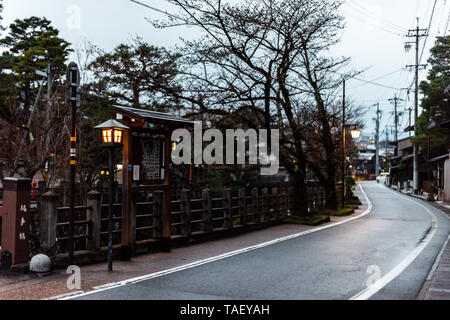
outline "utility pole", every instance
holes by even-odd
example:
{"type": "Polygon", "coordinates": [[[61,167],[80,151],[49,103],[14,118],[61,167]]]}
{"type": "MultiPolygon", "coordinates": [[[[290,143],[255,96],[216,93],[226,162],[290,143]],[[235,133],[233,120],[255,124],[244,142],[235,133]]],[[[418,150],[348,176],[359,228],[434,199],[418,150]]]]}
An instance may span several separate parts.
{"type": "Polygon", "coordinates": [[[342,145],[342,190],[341,194],[342,208],[345,208],[345,187],[346,173],[345,156],[346,138],[345,117],[345,109],[346,103],[345,98],[346,94],[345,92],[346,86],[346,82],[344,77],[343,82],[343,100],[342,109],[343,113],[342,117],[342,130],[343,134],[342,139],[343,144],[342,145]]]}
{"type": "Polygon", "coordinates": [[[379,103],[378,103],[373,106],[377,106],[376,117],[376,137],[375,135],[376,141],[376,164],[375,171],[376,176],[378,176],[380,171],[379,152],[379,131],[381,116],[381,112],[379,108],[379,103]]]}
{"type": "MultiPolygon", "coordinates": [[[[410,128],[412,124],[411,121],[411,113],[413,109],[411,107],[407,109],[409,113],[409,128],[410,128]]],[[[409,137],[411,137],[411,130],[409,130],[409,137]]]]}
{"type": "MultiPolygon", "coordinates": [[[[27,124],[27,129],[31,130],[31,124],[37,109],[37,104],[39,100],[42,89],[43,89],[44,79],[47,75],[47,73],[40,70],[35,70],[35,74],[39,76],[43,77],[40,83],[39,90],[32,108],[27,124]]],[[[14,170],[18,170],[18,163],[20,158],[22,154],[23,146],[25,142],[27,135],[29,135],[28,131],[23,134],[19,147],[18,153],[14,161],[14,170]]]]}
{"type": "MultiPolygon", "coordinates": [[[[398,121],[399,123],[398,102],[400,101],[404,101],[403,99],[397,98],[396,94],[395,97],[391,99],[388,100],[395,105],[394,114],[394,120],[395,126],[394,124],[395,130],[395,140],[398,144],[398,121]]],[[[398,145],[397,143],[397,148],[395,148],[395,156],[398,156],[398,145]]]]}
{"type": "MultiPolygon", "coordinates": [[[[48,152],[50,143],[49,138],[50,140],[50,133],[49,135],[50,127],[50,123],[51,105],[50,101],[51,101],[52,78],[51,71],[51,66],[52,65],[48,64],[47,69],[47,104],[46,117],[47,131],[45,143],[45,147],[48,156],[48,152]]],[[[45,166],[45,180],[47,184],[48,182],[49,160],[48,161],[47,159],[45,166]]]]}
{"type": "Polygon", "coordinates": [[[388,128],[386,125],[385,130],[386,137],[385,144],[385,158],[387,159],[388,152],[389,140],[389,135],[388,128]]]}
{"type": "MultiPolygon", "coordinates": [[[[418,79],[419,75],[419,67],[422,65],[419,65],[419,41],[420,37],[428,36],[428,29],[419,29],[419,18],[417,18],[417,24],[416,29],[412,29],[408,30],[407,37],[415,37],[415,48],[416,54],[415,65],[408,65],[407,67],[415,67],[415,97],[414,120],[415,118],[414,132],[415,136],[419,135],[417,126],[419,98],[418,93],[419,87],[419,83],[418,79]]],[[[414,194],[418,194],[419,184],[418,161],[418,147],[414,145],[414,149],[413,178],[413,186],[414,194]]],[[[409,42],[405,44],[407,46],[412,42],[409,42]]]]}

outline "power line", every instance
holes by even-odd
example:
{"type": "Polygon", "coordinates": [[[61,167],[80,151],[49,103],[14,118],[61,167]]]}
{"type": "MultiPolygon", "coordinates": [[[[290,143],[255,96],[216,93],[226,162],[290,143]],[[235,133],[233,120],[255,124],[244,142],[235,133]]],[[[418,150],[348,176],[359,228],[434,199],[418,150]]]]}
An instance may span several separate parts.
{"type": "Polygon", "coordinates": [[[444,38],[446,35],[448,30],[450,19],[450,11],[449,9],[449,14],[448,16],[446,25],[444,33],[444,38]]]}
{"type": "Polygon", "coordinates": [[[427,41],[430,31],[432,23],[432,22],[434,15],[435,9],[437,2],[437,0],[435,0],[434,3],[432,11],[430,18],[429,24],[427,29],[427,33],[425,37],[425,40],[423,45],[422,50],[419,61],[419,65],[422,60],[423,55],[427,41]]]}
{"type": "MultiPolygon", "coordinates": [[[[373,82],[389,76],[398,72],[401,71],[405,70],[404,66],[403,68],[401,68],[392,72],[390,72],[387,74],[385,74],[369,81],[373,82]]],[[[365,84],[360,84],[362,85],[358,85],[351,88],[349,90],[357,88],[362,86],[365,84]]]]}
{"type": "Polygon", "coordinates": [[[445,11],[446,1],[443,1],[440,9],[441,13],[441,16],[439,20],[438,27],[438,36],[441,32],[441,27],[445,11]]]}
{"type": "Polygon", "coordinates": [[[133,0],[128,0],[130,1],[137,4],[145,7],[160,13],[162,13],[166,15],[175,19],[183,21],[187,24],[189,24],[187,20],[183,18],[172,14],[166,11],[164,11],[143,3],[139,1],[133,0]]]}
{"type": "Polygon", "coordinates": [[[349,0],[349,2],[346,2],[347,6],[348,6],[356,10],[357,10],[366,16],[373,18],[375,18],[380,21],[379,22],[384,24],[386,26],[393,29],[397,29],[397,31],[402,32],[406,31],[407,29],[377,15],[366,8],[360,5],[354,1],[353,0],[349,0]]]}
{"type": "Polygon", "coordinates": [[[367,80],[355,77],[351,78],[359,81],[364,82],[368,84],[372,84],[373,85],[382,87],[395,90],[402,90],[399,88],[397,88],[389,86],[372,81],[367,80]]]}
{"type": "MultiPolygon", "coordinates": [[[[379,29],[388,33],[393,34],[397,36],[403,37],[404,30],[399,30],[397,29],[391,30],[394,27],[390,26],[387,27],[391,28],[391,29],[387,29],[382,26],[380,26],[379,29]]],[[[357,16],[355,15],[356,20],[361,21],[359,22],[367,23],[367,20],[360,19],[359,16],[357,16]]],[[[354,10],[358,10],[359,9],[351,6],[347,3],[345,3],[348,7],[354,10]]],[[[367,16],[367,14],[363,12],[363,14],[367,16]]],[[[354,12],[357,13],[361,14],[361,12],[354,12]]]]}

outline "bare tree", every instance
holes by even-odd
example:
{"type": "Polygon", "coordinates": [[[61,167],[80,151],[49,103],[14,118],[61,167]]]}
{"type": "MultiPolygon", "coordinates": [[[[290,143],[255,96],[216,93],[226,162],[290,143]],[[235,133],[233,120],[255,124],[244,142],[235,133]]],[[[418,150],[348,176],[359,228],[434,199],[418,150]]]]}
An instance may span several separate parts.
{"type": "Polygon", "coordinates": [[[180,51],[180,74],[178,78],[182,90],[175,92],[169,90],[165,92],[191,103],[196,109],[193,114],[205,114],[231,117],[243,126],[254,128],[279,128],[282,132],[280,144],[281,162],[294,179],[297,192],[295,198],[295,210],[298,215],[308,213],[306,183],[308,166],[312,169],[327,191],[327,207],[337,209],[335,188],[337,151],[335,138],[336,134],[336,90],[341,82],[341,76],[337,71],[346,65],[348,58],[330,58],[329,50],[338,42],[338,33],[343,27],[343,18],[336,12],[343,1],[327,0],[252,0],[241,3],[217,0],[166,0],[180,9],[178,14],[169,14],[168,21],[153,21],[154,26],[162,28],[184,25],[199,27],[202,31],[202,39],[184,42],[185,46],[180,51]],[[313,158],[308,145],[311,132],[316,132],[320,146],[313,158]]]}

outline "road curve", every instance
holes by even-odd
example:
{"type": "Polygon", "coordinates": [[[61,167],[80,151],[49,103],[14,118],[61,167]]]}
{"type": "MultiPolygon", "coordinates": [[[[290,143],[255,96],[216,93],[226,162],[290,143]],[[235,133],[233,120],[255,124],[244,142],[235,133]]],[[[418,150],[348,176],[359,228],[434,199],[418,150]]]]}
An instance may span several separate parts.
{"type": "Polygon", "coordinates": [[[139,282],[90,293],[73,298],[78,299],[111,300],[136,299],[163,300],[206,300],[210,299],[245,300],[351,299],[367,289],[368,280],[372,280],[378,271],[381,278],[396,274],[377,291],[363,297],[373,299],[415,299],[449,233],[450,221],[443,213],[421,201],[401,194],[374,182],[360,184],[373,205],[371,213],[363,217],[344,224],[209,263],[139,282]],[[411,259],[413,252],[418,253],[411,259]]]}

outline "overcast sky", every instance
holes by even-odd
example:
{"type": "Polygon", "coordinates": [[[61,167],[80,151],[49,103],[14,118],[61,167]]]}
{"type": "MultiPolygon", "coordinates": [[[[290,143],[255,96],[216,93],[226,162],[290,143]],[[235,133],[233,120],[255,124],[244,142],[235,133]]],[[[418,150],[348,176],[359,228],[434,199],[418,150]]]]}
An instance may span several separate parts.
{"type": "MultiPolygon", "coordinates": [[[[405,54],[404,43],[415,39],[404,37],[408,30],[416,27],[416,17],[420,17],[420,28],[428,28],[431,19],[430,34],[426,42],[422,63],[426,62],[437,35],[444,35],[450,14],[450,0],[347,0],[341,10],[346,20],[346,28],[343,33],[341,43],[331,51],[333,55],[351,57],[353,69],[368,69],[360,78],[378,83],[387,87],[378,86],[355,80],[347,81],[347,98],[370,109],[366,114],[366,130],[362,134],[370,134],[374,131],[375,103],[379,102],[383,113],[381,125],[382,130],[388,125],[392,127],[394,118],[391,113],[393,107],[388,100],[396,94],[406,101],[400,105],[400,112],[414,105],[414,96],[411,91],[408,101],[407,92],[395,89],[409,87],[414,78],[414,73],[406,69],[399,70],[409,64],[414,64],[414,49],[405,54]],[[434,13],[431,21],[433,6],[434,13]]],[[[3,25],[8,26],[14,19],[32,16],[43,16],[52,21],[53,26],[60,30],[60,36],[73,44],[74,49],[81,46],[85,38],[103,49],[110,50],[120,43],[127,42],[134,36],[139,35],[152,45],[170,47],[180,42],[179,36],[187,37],[196,36],[197,29],[175,28],[163,30],[154,29],[144,18],[163,18],[162,14],[140,6],[128,0],[4,0],[3,25]]],[[[174,11],[164,0],[142,0],[140,1],[162,10],[174,11]]],[[[408,126],[408,112],[400,118],[403,127],[408,126]]],[[[420,80],[425,79],[427,71],[422,71],[420,80]]],[[[421,49],[426,39],[421,39],[421,49]]]]}

